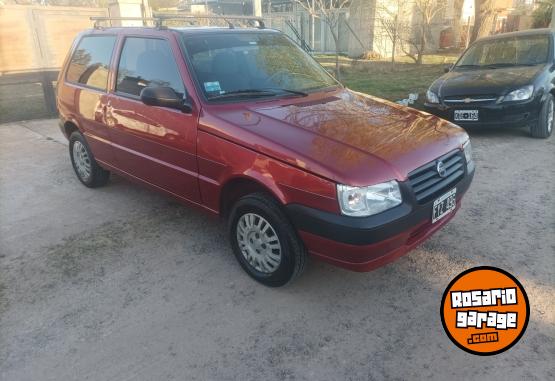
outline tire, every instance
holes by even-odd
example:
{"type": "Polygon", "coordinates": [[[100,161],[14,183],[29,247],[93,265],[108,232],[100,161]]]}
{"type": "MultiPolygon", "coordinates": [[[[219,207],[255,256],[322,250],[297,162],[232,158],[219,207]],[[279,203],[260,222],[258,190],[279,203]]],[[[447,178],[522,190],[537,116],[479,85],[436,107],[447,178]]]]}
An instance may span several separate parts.
{"type": "Polygon", "coordinates": [[[233,207],[229,217],[228,225],[231,244],[235,255],[242,268],[255,280],[269,287],[281,287],[300,275],[304,269],[307,259],[307,255],[305,247],[277,201],[264,193],[254,193],[245,196],[238,200],[233,207]],[[249,222],[253,223],[249,227],[249,222]]]}
{"type": "Polygon", "coordinates": [[[83,135],[79,131],[75,131],[70,135],[69,142],[69,152],[73,168],[79,180],[86,186],[90,188],[100,187],[106,184],[109,180],[110,172],[100,167],[96,161],[83,135]]]}
{"type": "Polygon", "coordinates": [[[552,95],[548,95],[546,100],[543,103],[541,108],[538,122],[531,126],[531,136],[537,138],[548,138],[552,133],[554,121],[554,100],[552,95]]]}

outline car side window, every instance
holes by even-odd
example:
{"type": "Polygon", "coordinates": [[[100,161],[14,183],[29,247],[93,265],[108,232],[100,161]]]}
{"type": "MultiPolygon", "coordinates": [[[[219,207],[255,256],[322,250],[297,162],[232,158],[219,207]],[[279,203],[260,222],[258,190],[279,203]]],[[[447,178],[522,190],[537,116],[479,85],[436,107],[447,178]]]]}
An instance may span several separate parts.
{"type": "Polygon", "coordinates": [[[118,67],[116,89],[117,92],[129,94],[135,96],[139,96],[141,91],[145,87],[157,87],[164,86],[171,87],[179,95],[183,97],[185,94],[184,86],[175,60],[169,44],[167,40],[150,38],[127,37],[124,42],[118,67]]]}
{"type": "Polygon", "coordinates": [[[85,36],[80,41],[71,58],[66,75],[66,79],[71,82],[82,84],[91,87],[106,91],[107,87],[109,67],[113,49],[116,40],[116,36],[85,36]]]}

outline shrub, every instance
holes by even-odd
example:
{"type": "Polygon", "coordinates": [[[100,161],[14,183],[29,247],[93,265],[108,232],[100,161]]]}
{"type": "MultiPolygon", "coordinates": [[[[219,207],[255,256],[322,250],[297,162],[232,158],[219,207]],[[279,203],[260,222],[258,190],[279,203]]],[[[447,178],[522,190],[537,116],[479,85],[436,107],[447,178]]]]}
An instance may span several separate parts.
{"type": "Polygon", "coordinates": [[[359,58],[365,60],[370,60],[374,61],[377,60],[381,60],[382,58],[381,54],[377,53],[379,52],[371,51],[367,51],[362,54],[361,54],[359,58]]]}

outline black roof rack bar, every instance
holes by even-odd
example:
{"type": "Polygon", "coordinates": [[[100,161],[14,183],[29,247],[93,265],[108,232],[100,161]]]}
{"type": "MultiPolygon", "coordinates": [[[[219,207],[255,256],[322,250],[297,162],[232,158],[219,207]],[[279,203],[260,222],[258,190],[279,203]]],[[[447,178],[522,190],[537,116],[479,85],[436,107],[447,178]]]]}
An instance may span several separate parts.
{"type": "Polygon", "coordinates": [[[265,28],[264,20],[260,17],[248,16],[217,16],[207,15],[207,16],[168,14],[156,14],[155,16],[150,18],[134,17],[95,17],[97,16],[90,17],[90,21],[94,21],[94,28],[101,28],[100,22],[110,22],[110,27],[112,21],[153,21],[156,27],[161,27],[164,21],[171,20],[171,21],[204,19],[211,20],[222,20],[228,23],[229,27],[233,29],[236,26],[230,21],[234,20],[241,21],[248,21],[257,22],[259,30],[265,28]]]}
{"type": "Polygon", "coordinates": [[[158,18],[154,17],[150,18],[138,17],[102,17],[94,16],[89,18],[91,19],[89,20],[94,21],[94,28],[101,28],[100,22],[110,22],[110,27],[112,21],[144,21],[142,22],[149,21],[153,21],[156,26],[160,26],[159,24],[160,20],[158,18]]]}
{"type": "Polygon", "coordinates": [[[156,14],[155,18],[159,18],[162,20],[194,20],[198,19],[217,20],[222,20],[228,23],[229,27],[234,29],[234,24],[231,23],[230,20],[245,21],[252,21],[258,23],[258,28],[263,29],[265,28],[264,20],[260,17],[250,16],[220,15],[189,15],[167,14],[156,14]]]}

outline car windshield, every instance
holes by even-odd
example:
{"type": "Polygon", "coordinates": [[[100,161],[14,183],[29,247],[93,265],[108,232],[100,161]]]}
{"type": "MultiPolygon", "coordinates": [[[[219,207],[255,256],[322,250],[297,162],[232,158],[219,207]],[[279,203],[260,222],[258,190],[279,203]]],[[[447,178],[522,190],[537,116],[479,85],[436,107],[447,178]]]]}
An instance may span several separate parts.
{"type": "Polygon", "coordinates": [[[549,39],[548,35],[529,35],[494,39],[478,42],[471,47],[457,63],[456,68],[464,69],[481,68],[485,67],[490,68],[517,66],[525,66],[543,64],[547,62],[549,49],[549,39]]]}
{"type": "Polygon", "coordinates": [[[282,34],[265,32],[206,34],[197,36],[184,34],[182,40],[197,80],[207,99],[211,100],[220,99],[234,100],[267,97],[294,96],[306,96],[308,92],[339,85],[313,58],[282,34]]]}

